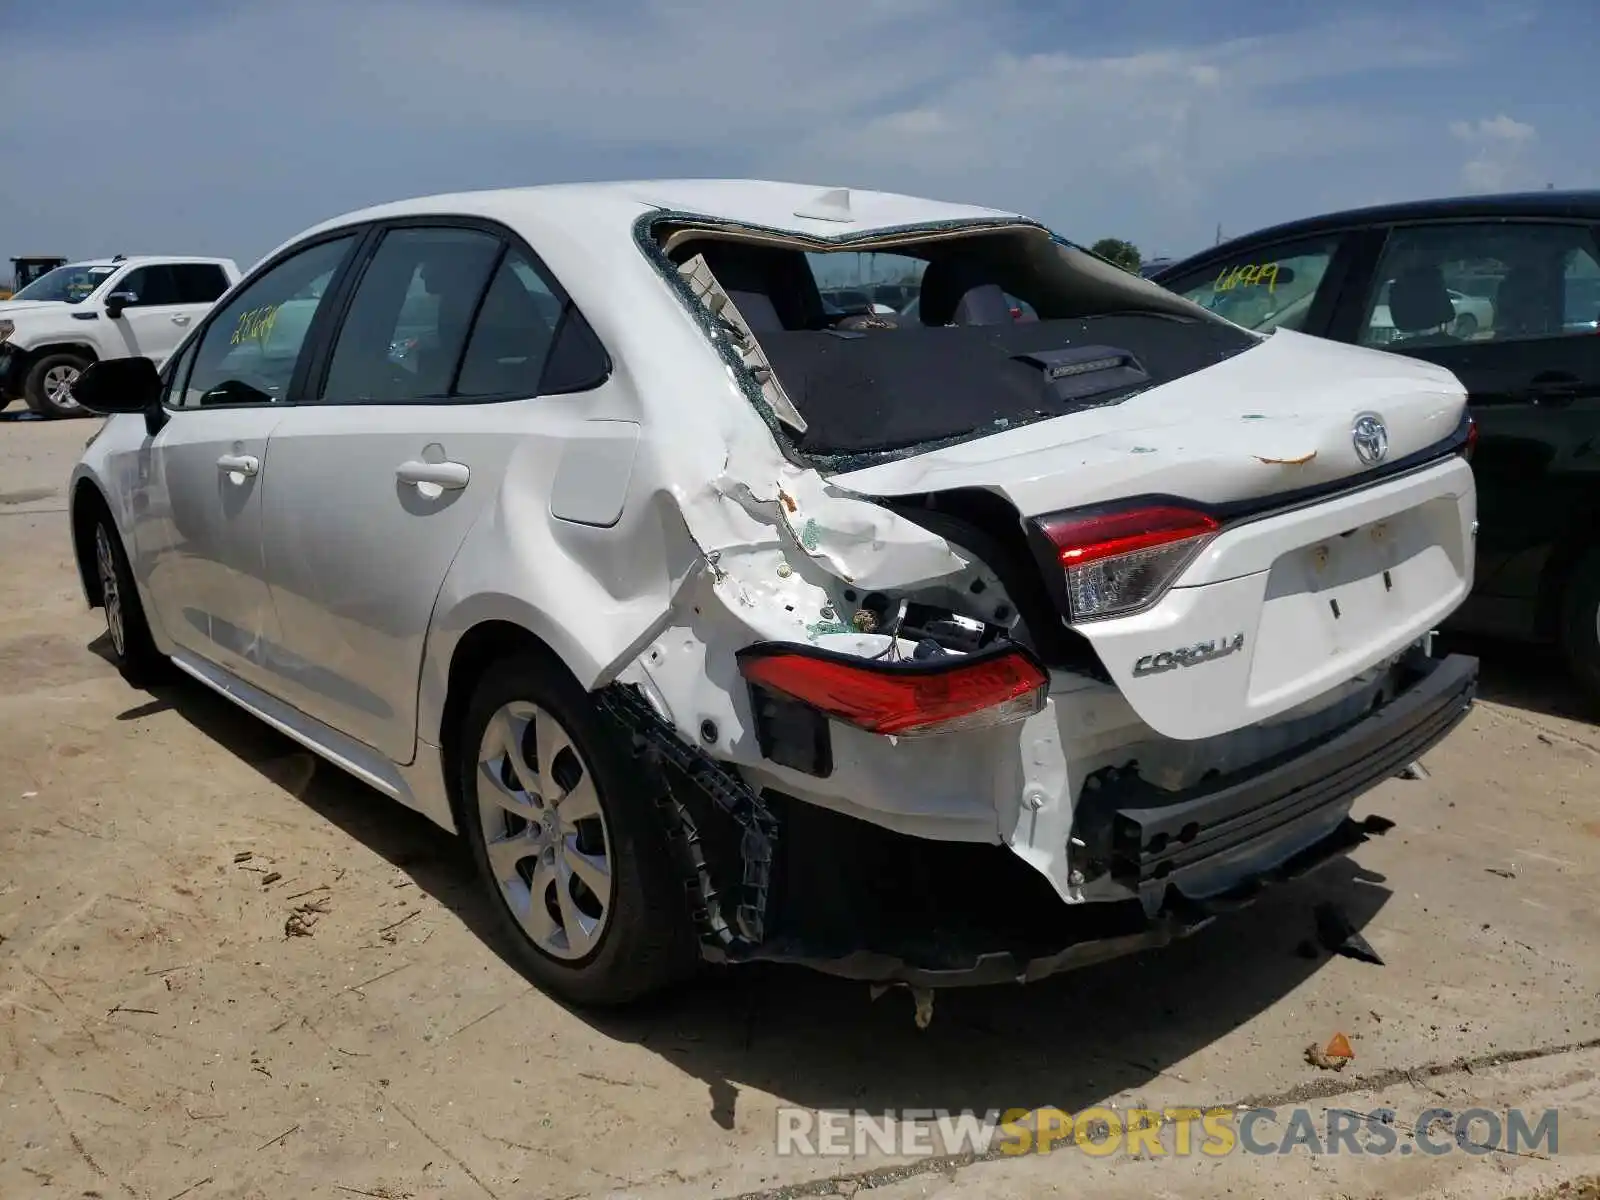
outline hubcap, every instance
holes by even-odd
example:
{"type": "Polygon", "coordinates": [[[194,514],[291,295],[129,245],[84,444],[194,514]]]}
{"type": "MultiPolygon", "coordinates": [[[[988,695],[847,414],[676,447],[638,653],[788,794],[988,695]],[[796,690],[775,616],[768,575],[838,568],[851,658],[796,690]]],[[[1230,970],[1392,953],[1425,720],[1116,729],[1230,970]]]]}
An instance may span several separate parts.
{"type": "Polygon", "coordinates": [[[115,567],[115,560],[109,535],[104,525],[96,527],[96,560],[108,633],[112,641],[113,647],[119,658],[125,654],[125,632],[122,606],[115,567]]]}
{"type": "Polygon", "coordinates": [[[556,959],[576,960],[594,950],[609,918],[612,895],[612,862],[609,835],[592,772],[563,726],[550,714],[532,703],[516,702],[500,707],[487,726],[478,752],[477,799],[489,864],[506,904],[538,948],[556,959]]]}
{"type": "Polygon", "coordinates": [[[43,384],[46,397],[56,406],[70,409],[79,407],[72,395],[72,387],[80,373],[77,369],[66,365],[59,365],[52,368],[45,373],[43,384]]]}

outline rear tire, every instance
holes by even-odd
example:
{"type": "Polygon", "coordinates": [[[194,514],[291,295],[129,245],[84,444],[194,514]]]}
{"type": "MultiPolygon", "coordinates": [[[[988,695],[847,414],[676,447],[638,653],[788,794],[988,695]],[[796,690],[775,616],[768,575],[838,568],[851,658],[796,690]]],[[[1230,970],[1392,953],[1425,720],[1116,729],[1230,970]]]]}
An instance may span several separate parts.
{"type": "Polygon", "coordinates": [[[591,699],[553,656],[525,654],[495,664],[476,685],[460,730],[457,776],[460,822],[478,872],[518,966],[548,992],[579,1005],[610,1006],[632,1003],[689,977],[700,959],[684,891],[674,878],[664,835],[638,768],[591,699]]]}
{"type": "Polygon", "coordinates": [[[94,521],[91,546],[100,585],[101,604],[116,665],[126,681],[133,687],[145,689],[167,677],[171,665],[154,644],[122,542],[109,515],[102,511],[94,521]]]}
{"type": "Polygon", "coordinates": [[[1561,647],[1570,671],[1594,701],[1600,704],[1600,546],[1588,551],[1576,565],[1569,580],[1563,597],[1560,632],[1561,647]]]}
{"type": "Polygon", "coordinates": [[[70,387],[77,377],[88,365],[88,360],[68,352],[43,355],[29,370],[24,385],[24,397],[29,409],[42,416],[53,418],[85,416],[87,412],[71,398],[70,387]]]}

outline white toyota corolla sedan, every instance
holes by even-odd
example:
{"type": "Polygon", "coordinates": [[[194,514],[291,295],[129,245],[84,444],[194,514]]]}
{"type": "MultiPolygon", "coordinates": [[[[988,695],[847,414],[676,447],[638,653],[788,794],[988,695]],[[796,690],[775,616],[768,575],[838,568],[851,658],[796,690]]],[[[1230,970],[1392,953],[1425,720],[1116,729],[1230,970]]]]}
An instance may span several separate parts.
{"type": "Polygon", "coordinates": [[[671,983],[701,961],[781,960],[918,988],[1029,978],[1168,939],[1361,841],[1351,802],[1437,743],[1473,703],[1476,661],[1432,655],[1430,630],[1467,595],[1474,559],[1473,431],[1456,378],[1426,363],[1283,331],[1259,336],[1109,264],[1020,215],[888,194],[763,182],[672,181],[543,187],[430,197],[356,212],[316,226],[269,255],[216,304],[159,371],[145,358],[94,363],[75,388],[81,405],[108,416],[71,477],[71,532],[84,587],[131,682],[174,666],[384,793],[464,836],[524,968],[550,990],[580,1002],[620,1003],[671,983]],[[916,288],[911,317],[823,305],[818,283],[916,288]]]}

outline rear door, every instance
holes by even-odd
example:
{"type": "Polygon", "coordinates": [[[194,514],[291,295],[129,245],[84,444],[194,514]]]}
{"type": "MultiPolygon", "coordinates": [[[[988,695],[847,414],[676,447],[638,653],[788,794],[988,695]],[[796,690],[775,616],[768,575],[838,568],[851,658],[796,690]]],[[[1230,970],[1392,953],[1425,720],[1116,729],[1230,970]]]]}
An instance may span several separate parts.
{"type": "Polygon", "coordinates": [[[1344,307],[1334,336],[1440,364],[1461,378],[1481,434],[1474,458],[1480,525],[1474,598],[1455,623],[1527,633],[1535,620],[1541,573],[1558,545],[1590,536],[1600,511],[1592,449],[1600,438],[1600,248],[1591,225],[1544,221],[1458,221],[1399,225],[1383,232],[1375,269],[1356,302],[1344,307]]]}
{"type": "MultiPolygon", "coordinates": [[[[287,647],[270,690],[321,721],[404,764],[414,756],[418,686],[425,640],[436,598],[464,537],[486,509],[499,504],[507,464],[531,434],[559,435],[569,422],[561,406],[535,397],[559,389],[544,372],[558,330],[577,327],[563,320],[566,299],[531,251],[497,227],[471,222],[411,221],[386,228],[354,288],[341,324],[319,355],[317,402],[294,407],[273,431],[264,520],[265,566],[287,647]]],[[[543,519],[543,495],[522,496],[525,520],[543,519]]]]}

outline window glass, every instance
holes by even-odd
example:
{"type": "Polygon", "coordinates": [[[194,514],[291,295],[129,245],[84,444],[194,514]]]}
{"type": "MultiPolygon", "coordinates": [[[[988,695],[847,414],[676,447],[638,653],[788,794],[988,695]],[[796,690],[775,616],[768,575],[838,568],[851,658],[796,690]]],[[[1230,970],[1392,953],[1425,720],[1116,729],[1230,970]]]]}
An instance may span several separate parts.
{"type": "Polygon", "coordinates": [[[179,303],[178,292],[170,268],[164,265],[134,268],[113,286],[112,294],[129,293],[135,298],[126,303],[126,308],[173,305],[179,303]]]}
{"type": "Polygon", "coordinates": [[[1359,335],[1361,344],[1400,347],[1512,341],[1594,331],[1593,321],[1600,316],[1600,263],[1588,228],[1526,221],[1477,224],[1444,224],[1394,229],[1387,241],[1359,335]]]}
{"type": "Polygon", "coordinates": [[[1280,327],[1295,330],[1303,328],[1319,288],[1325,277],[1337,245],[1333,238],[1317,242],[1259,248],[1197,274],[1171,281],[1164,286],[1237,324],[1263,333],[1280,327]]]}
{"type": "Polygon", "coordinates": [[[193,364],[200,341],[200,339],[191,340],[181,357],[173,360],[166,371],[162,388],[162,403],[171,406],[179,403],[185,378],[193,364]]]}
{"type": "Polygon", "coordinates": [[[200,338],[194,368],[182,393],[181,406],[269,403],[285,399],[308,330],[335,273],[356,241],[353,235],[319,243],[277,264],[241,291],[214,315],[200,338]]]}
{"type": "Polygon", "coordinates": [[[826,309],[832,313],[872,311],[875,307],[888,309],[895,313],[906,313],[919,297],[922,275],[927,265],[925,260],[900,254],[851,251],[810,253],[806,256],[826,309]]]}
{"type": "Polygon", "coordinates": [[[323,393],[328,402],[398,402],[447,396],[475,313],[502,244],[498,237],[478,231],[446,228],[416,228],[389,231],[364,272],[338,336],[323,393]]]}
{"type": "Polygon", "coordinates": [[[80,264],[61,266],[46,273],[12,295],[14,301],[54,301],[77,304],[97,290],[117,271],[118,267],[103,265],[86,266],[80,264]]]}
{"type": "Polygon", "coordinates": [[[524,255],[512,249],[503,260],[485,296],[463,358],[456,394],[468,397],[495,396],[533,396],[539,393],[541,376],[561,317],[562,303],[524,255]]]}
{"type": "Polygon", "coordinates": [[[177,293],[177,304],[212,303],[228,289],[227,275],[219,265],[203,264],[172,264],[170,268],[177,293]]]}

